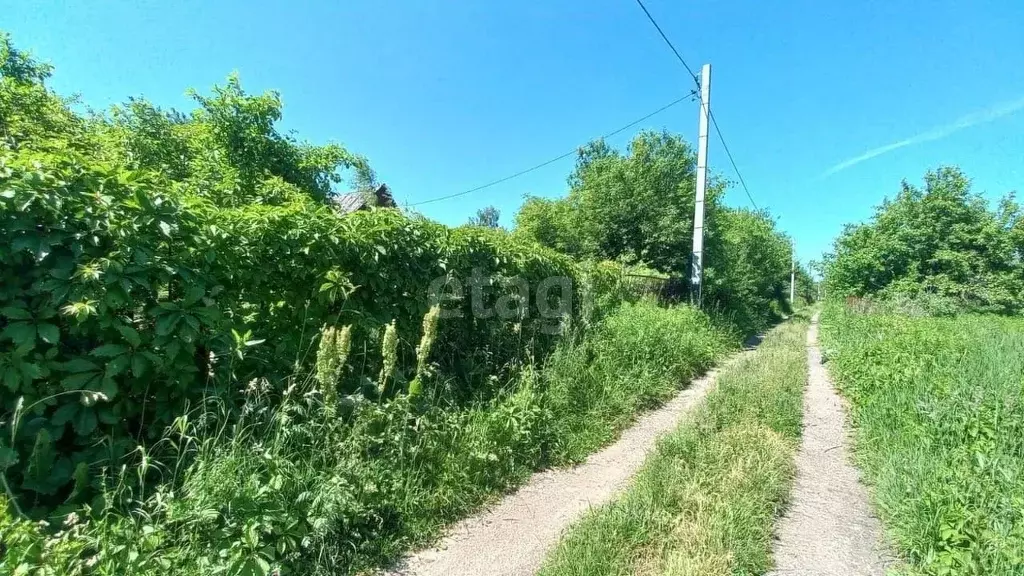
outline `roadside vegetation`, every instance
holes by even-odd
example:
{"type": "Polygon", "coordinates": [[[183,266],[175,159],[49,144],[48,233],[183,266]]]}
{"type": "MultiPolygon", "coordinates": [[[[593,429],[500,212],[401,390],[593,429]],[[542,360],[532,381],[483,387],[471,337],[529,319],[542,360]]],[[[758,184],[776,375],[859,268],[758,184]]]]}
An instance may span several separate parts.
{"type": "Polygon", "coordinates": [[[692,375],[703,370],[731,346],[732,336],[714,328],[707,317],[687,307],[668,309],[643,302],[619,307],[586,339],[556,351],[539,371],[524,371],[491,400],[461,407],[439,396],[407,394],[376,402],[357,396],[342,403],[327,386],[335,381],[332,372],[345,363],[346,345],[339,346],[340,333],[321,339],[317,377],[291,383],[280,398],[262,381],[250,383],[237,423],[213,436],[203,436],[203,426],[181,419],[177,433],[166,439],[181,449],[179,464],[186,464],[177,483],[160,485],[143,497],[122,484],[107,496],[114,500],[131,500],[134,513],[128,518],[107,507],[97,522],[67,526],[49,539],[41,538],[45,531],[26,521],[5,537],[13,565],[48,566],[57,574],[75,574],[92,558],[98,573],[157,574],[171,565],[180,574],[207,574],[219,568],[233,574],[259,574],[280,566],[295,574],[346,572],[371,568],[430,538],[442,527],[523,479],[540,466],[574,462],[612,439],[639,410],[671,395],[692,375]]]}
{"type": "Polygon", "coordinates": [[[956,168],[944,167],[926,174],[923,189],[905,183],[896,197],[883,203],[869,222],[847,228],[824,263],[826,289],[832,301],[822,316],[823,351],[836,384],[850,402],[856,457],[873,489],[875,504],[908,574],[949,575],[1010,575],[1024,572],[1024,456],[1024,322],[1019,315],[1024,309],[1024,214],[1012,194],[1001,199],[995,208],[971,190],[970,180],[956,168]]]}
{"type": "Polygon", "coordinates": [[[1006,195],[994,207],[973,190],[967,176],[956,167],[943,167],[925,174],[923,188],[905,182],[894,198],[885,200],[867,223],[848,226],[835,242],[833,253],[823,261],[825,291],[834,298],[868,298],[875,304],[884,302],[910,313],[951,315],[969,311],[1019,315],[1024,309],[1024,213],[1013,194],[1006,195]]]}
{"type": "Polygon", "coordinates": [[[775,518],[790,491],[795,471],[794,458],[800,435],[803,390],[806,382],[806,319],[800,316],[770,331],[757,351],[724,368],[717,384],[700,407],[675,431],[661,440],[628,490],[615,501],[591,513],[571,529],[545,563],[541,576],[653,574],[684,575],[727,574],[762,574],[771,567],[771,541],[775,518]]]}
{"type": "Polygon", "coordinates": [[[823,343],[830,371],[845,397],[850,400],[857,459],[872,487],[879,513],[904,561],[906,574],[1019,575],[1024,567],[1024,383],[1024,319],[961,315],[955,318],[909,317],[904,314],[851,312],[836,304],[827,308],[822,321],[823,343]]]}
{"type": "MultiPolygon", "coordinates": [[[[737,346],[742,336],[771,323],[787,310],[788,242],[767,214],[747,214],[708,260],[709,283],[741,265],[752,275],[741,291],[706,296],[712,314],[656,303],[627,279],[632,271],[678,276],[682,268],[662,258],[676,248],[675,227],[691,227],[693,217],[674,207],[670,219],[653,210],[639,215],[652,241],[582,253],[540,243],[527,225],[509,232],[498,227],[496,212],[454,229],[401,210],[374,208],[344,215],[334,203],[342,185],[367,193],[378,181],[367,160],[337,144],[315,145],[277,131],[282,109],[277,93],[247,94],[236,76],[207,94],[193,93],[195,108],[186,114],[134,99],[106,113],[85,112],[46,87],[51,70],[0,37],[0,541],[0,572],[22,575],[135,574],[339,574],[377,568],[543,467],[573,463],[617,436],[640,411],[653,407],[737,346]],[[566,289],[543,292],[538,288],[554,278],[566,289]]],[[[661,173],[662,203],[675,207],[692,189],[692,170],[661,173]]],[[[692,151],[675,136],[654,164],[692,165],[692,151]]]]}
{"type": "MultiPolygon", "coordinates": [[[[682,278],[690,278],[696,160],[695,151],[681,136],[665,132],[642,131],[636,135],[624,151],[617,150],[598,140],[581,149],[575,169],[568,178],[569,192],[564,198],[552,199],[529,197],[516,217],[516,233],[579,259],[612,260],[632,265],[643,264],[682,278]]],[[[706,197],[708,216],[705,241],[706,267],[703,294],[708,309],[719,311],[748,335],[759,332],[781,317],[788,299],[791,246],[789,238],[779,233],[769,213],[726,206],[722,200],[728,182],[716,177],[709,182],[706,197]],[[781,275],[764,271],[787,271],[781,275]]],[[[803,267],[798,268],[802,294],[810,276],[803,267]]]]}

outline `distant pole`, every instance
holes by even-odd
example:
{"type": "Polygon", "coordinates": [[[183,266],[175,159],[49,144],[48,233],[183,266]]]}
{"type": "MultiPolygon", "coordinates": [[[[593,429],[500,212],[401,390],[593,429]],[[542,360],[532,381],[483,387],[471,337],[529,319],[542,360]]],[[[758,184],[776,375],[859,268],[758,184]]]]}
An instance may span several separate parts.
{"type": "Polygon", "coordinates": [[[703,262],[704,227],[708,137],[710,101],[710,81],[711,68],[710,64],[704,64],[701,70],[700,92],[699,129],[697,157],[693,239],[691,286],[692,284],[691,301],[698,307],[702,306],[703,262]]]}
{"type": "Polygon", "coordinates": [[[792,308],[795,304],[795,251],[791,249],[791,275],[790,298],[790,302],[792,308]]]}

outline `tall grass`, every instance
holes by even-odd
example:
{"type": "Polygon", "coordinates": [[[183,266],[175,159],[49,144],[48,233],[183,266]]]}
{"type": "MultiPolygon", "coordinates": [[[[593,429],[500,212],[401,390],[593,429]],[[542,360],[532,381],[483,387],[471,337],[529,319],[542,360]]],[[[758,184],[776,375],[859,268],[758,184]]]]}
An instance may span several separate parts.
{"type": "MultiPolygon", "coordinates": [[[[165,574],[171,566],[175,574],[266,574],[277,568],[284,574],[343,574],[373,569],[437,535],[441,528],[519,483],[540,467],[576,461],[616,436],[638,412],[663,400],[730,348],[734,337],[689,307],[664,309],[648,303],[622,305],[580,339],[567,338],[543,366],[523,370],[491,399],[466,406],[445,402],[446,382],[425,382],[421,391],[384,400],[350,396],[331,401],[330,383],[348,351],[341,332],[328,332],[315,376],[295,381],[283,396],[269,396],[260,381],[249,383],[242,419],[229,430],[200,434],[184,417],[166,440],[188,455],[189,466],[164,470],[166,481],[144,495],[123,492],[109,495],[122,506],[97,504],[95,521],[78,523],[47,538],[39,528],[0,517],[0,529],[17,537],[17,562],[32,566],[50,565],[56,574],[165,574]]],[[[1,568],[14,567],[15,554],[0,560],[1,568]]]]}
{"type": "Polygon", "coordinates": [[[830,369],[844,395],[851,401],[857,459],[871,484],[881,517],[905,562],[905,574],[1014,575],[1024,574],[1024,373],[1024,320],[984,316],[936,318],[854,313],[834,305],[823,314],[823,340],[830,369]]]}
{"type": "Polygon", "coordinates": [[[726,351],[733,347],[737,337],[716,327],[704,312],[685,306],[664,310],[648,303],[625,304],[607,319],[591,338],[561,348],[550,358],[542,375],[546,391],[546,404],[552,415],[550,456],[556,464],[578,462],[599,447],[613,440],[633,419],[638,412],[658,405],[678,391],[680,384],[705,371],[726,351]]]}
{"type": "Polygon", "coordinates": [[[694,415],[661,442],[626,493],[616,501],[593,512],[574,526],[545,563],[541,576],[656,574],[689,575],[730,574],[761,574],[771,566],[771,537],[774,518],[792,483],[795,450],[800,432],[802,395],[807,373],[805,351],[806,321],[792,321],[770,332],[758,352],[726,368],[714,389],[694,415]]]}

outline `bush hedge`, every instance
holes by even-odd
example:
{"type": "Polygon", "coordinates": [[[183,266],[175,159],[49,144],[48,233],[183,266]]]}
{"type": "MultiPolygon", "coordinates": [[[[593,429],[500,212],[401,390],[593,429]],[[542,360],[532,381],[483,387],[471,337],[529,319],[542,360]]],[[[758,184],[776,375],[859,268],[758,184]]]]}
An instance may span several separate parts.
{"type": "MultiPolygon", "coordinates": [[[[457,230],[383,209],[339,217],[331,208],[301,198],[284,205],[221,209],[197,198],[177,198],[161,191],[167,184],[150,175],[90,164],[73,157],[19,150],[0,155],[0,312],[3,316],[2,336],[12,345],[0,364],[4,411],[14,412],[16,403],[23,402],[15,446],[19,463],[9,475],[24,489],[48,496],[71,489],[69,483],[103,455],[122,455],[138,441],[155,439],[184,410],[210,396],[228,392],[224,387],[256,376],[280,378],[312,360],[307,350],[324,323],[353,325],[357,350],[374,349],[374,354],[354,354],[352,362],[376,362],[380,327],[395,320],[400,337],[400,369],[412,368],[420,321],[430,305],[429,287],[440,277],[468,277],[476,269],[487,284],[479,290],[487,307],[502,297],[519,298],[514,286],[500,280],[517,277],[533,288],[550,276],[577,280],[578,272],[568,259],[499,233],[470,229],[457,230]],[[42,458],[51,473],[36,483],[23,474],[29,461],[42,458]],[[95,445],[102,436],[114,439],[113,444],[95,445]]],[[[444,303],[447,310],[462,312],[441,324],[436,357],[442,371],[469,387],[479,386],[494,369],[516,361],[527,346],[541,357],[552,347],[560,318],[542,314],[534,293],[516,316],[480,318],[473,314],[470,294],[444,303]]]]}
{"type": "Polygon", "coordinates": [[[135,101],[108,117],[80,117],[43,85],[50,72],[0,38],[0,109],[5,137],[0,144],[0,408],[13,433],[0,440],[0,466],[27,506],[50,506],[86,495],[97,486],[101,469],[139,445],[156,441],[179,415],[213,398],[237,405],[239,384],[257,376],[276,382],[311,365],[315,341],[324,323],[352,325],[353,351],[341,393],[355,392],[366,384],[359,378],[378,369],[381,328],[394,320],[398,334],[398,381],[412,376],[420,323],[432,301],[431,289],[457,279],[465,285],[461,297],[446,290],[446,315],[434,350],[435,372],[456,398],[489,397],[494,373],[528,358],[544,358],[569,318],[583,319],[582,293],[536,292],[546,278],[567,278],[576,291],[582,273],[568,258],[499,231],[470,227],[455,229],[393,210],[371,210],[341,216],[328,199],[337,170],[352,166],[366,170],[364,161],[336,146],[314,147],[279,135],[272,126],[281,114],[277,95],[247,96],[234,78],[210,97],[196,97],[200,107],[189,117],[135,101]],[[474,314],[474,300],[486,311],[501,305],[512,314],[474,314]]]}
{"type": "Polygon", "coordinates": [[[260,385],[246,391],[239,422],[221,435],[200,434],[189,424],[169,436],[193,455],[188,465],[125,507],[94,508],[89,518],[53,517],[59,532],[6,513],[7,503],[0,494],[0,534],[12,549],[0,562],[0,570],[23,565],[44,574],[161,574],[272,574],[361,574],[373,571],[413,547],[427,543],[445,527],[526,478],[540,466],[571,463],[616,437],[638,412],[676,392],[686,378],[705,368],[731,345],[729,336],[710,323],[706,315],[689,307],[667,309],[645,302],[617,307],[578,341],[566,337],[541,366],[516,373],[493,398],[463,406],[403,394],[377,402],[357,396],[345,418],[338,418],[327,398],[303,382],[281,397],[270,397],[260,385]]]}

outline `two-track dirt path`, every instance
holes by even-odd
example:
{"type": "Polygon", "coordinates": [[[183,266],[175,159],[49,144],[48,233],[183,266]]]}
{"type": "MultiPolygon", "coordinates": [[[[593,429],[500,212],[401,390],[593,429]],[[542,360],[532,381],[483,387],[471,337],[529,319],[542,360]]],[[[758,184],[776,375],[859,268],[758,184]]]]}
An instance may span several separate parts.
{"type": "Polygon", "coordinates": [[[804,400],[803,435],[797,458],[797,475],[790,508],[778,526],[774,554],[777,568],[771,574],[779,576],[883,576],[890,560],[882,536],[882,529],[869,504],[867,491],[859,480],[859,472],[850,462],[843,401],[836,392],[822,363],[818,341],[818,315],[814,316],[808,335],[809,380],[804,400]]]}
{"type": "Polygon", "coordinates": [[[677,427],[681,418],[703,399],[714,384],[718,371],[713,371],[698,379],[661,408],[645,414],[613,444],[589,457],[585,463],[574,468],[550,470],[538,473],[516,492],[504,498],[493,507],[456,524],[438,544],[408,557],[388,574],[395,576],[439,576],[448,575],[483,576],[525,576],[535,574],[550,550],[557,544],[565,529],[590,509],[608,501],[625,488],[661,436],[677,427]]]}

